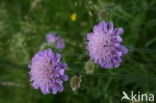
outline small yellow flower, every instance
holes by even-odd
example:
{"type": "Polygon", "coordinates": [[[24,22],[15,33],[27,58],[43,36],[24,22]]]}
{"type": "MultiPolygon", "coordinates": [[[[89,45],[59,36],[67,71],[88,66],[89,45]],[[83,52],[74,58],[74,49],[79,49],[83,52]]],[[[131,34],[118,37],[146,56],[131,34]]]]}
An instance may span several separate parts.
{"type": "Polygon", "coordinates": [[[76,13],[72,13],[70,16],[71,21],[76,21],[77,17],[77,14],[76,13]]]}

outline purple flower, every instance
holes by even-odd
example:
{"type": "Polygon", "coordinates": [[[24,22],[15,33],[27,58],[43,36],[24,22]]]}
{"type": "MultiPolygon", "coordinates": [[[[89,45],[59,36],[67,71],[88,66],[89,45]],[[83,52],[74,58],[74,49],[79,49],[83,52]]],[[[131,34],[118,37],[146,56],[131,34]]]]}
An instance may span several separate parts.
{"type": "Polygon", "coordinates": [[[59,36],[57,38],[56,48],[61,49],[63,49],[65,47],[63,39],[59,36]]]}
{"type": "Polygon", "coordinates": [[[61,49],[63,49],[65,47],[64,42],[61,36],[57,36],[53,33],[50,33],[46,35],[47,42],[50,43],[55,43],[56,45],[55,44],[56,48],[61,49]]]}
{"type": "Polygon", "coordinates": [[[100,22],[99,24],[94,26],[93,31],[93,32],[87,34],[87,47],[86,47],[90,57],[93,61],[101,66],[101,67],[106,68],[115,68],[119,67],[121,62],[122,62],[122,57],[128,53],[128,49],[120,43],[124,42],[123,41],[120,35],[123,34],[124,31],[123,28],[114,28],[114,26],[112,22],[100,22]]]}
{"type": "Polygon", "coordinates": [[[48,93],[56,94],[58,92],[62,92],[64,88],[63,86],[63,82],[68,80],[68,76],[65,73],[65,69],[66,71],[67,67],[66,63],[63,62],[59,59],[61,59],[61,55],[57,53],[52,53],[54,52],[50,49],[48,49],[46,50],[37,52],[33,58],[31,64],[29,65],[30,71],[29,73],[31,78],[30,81],[32,82],[32,86],[36,89],[40,89],[41,90],[43,94],[50,94],[48,93]]]}

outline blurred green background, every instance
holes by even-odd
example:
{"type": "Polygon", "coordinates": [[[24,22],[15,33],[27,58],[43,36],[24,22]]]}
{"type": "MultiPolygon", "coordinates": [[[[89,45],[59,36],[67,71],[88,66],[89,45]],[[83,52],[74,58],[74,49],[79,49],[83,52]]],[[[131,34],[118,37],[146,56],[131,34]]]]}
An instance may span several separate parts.
{"type": "MultiPolygon", "coordinates": [[[[146,80],[139,80],[127,78],[98,77],[82,78],[81,87],[75,95],[69,86],[69,81],[64,84],[65,88],[64,92],[54,95],[50,94],[48,95],[44,95],[38,90],[33,89],[30,85],[27,65],[30,63],[32,57],[40,48],[46,40],[45,39],[45,35],[50,32],[54,32],[58,35],[61,35],[64,39],[66,47],[62,52],[63,60],[68,64],[69,68],[78,71],[85,72],[84,66],[87,61],[89,61],[85,48],[85,39],[86,33],[92,31],[92,27],[100,21],[102,20],[114,22],[116,27],[122,26],[125,30],[125,32],[123,36],[125,45],[137,48],[156,49],[156,0],[0,0],[0,103],[121,103],[122,91],[129,93],[132,91],[139,91],[142,93],[151,93],[156,94],[155,81],[150,82],[146,80]],[[73,20],[76,14],[75,20],[73,20]]],[[[95,73],[115,74],[133,75],[141,77],[145,77],[156,78],[156,52],[153,51],[148,53],[143,51],[129,51],[128,55],[126,55],[124,61],[118,69],[113,69],[109,70],[103,69],[97,65],[95,65],[95,73]]],[[[70,74],[71,78],[75,74],[70,74]]],[[[125,101],[127,103],[131,102],[125,101]]]]}

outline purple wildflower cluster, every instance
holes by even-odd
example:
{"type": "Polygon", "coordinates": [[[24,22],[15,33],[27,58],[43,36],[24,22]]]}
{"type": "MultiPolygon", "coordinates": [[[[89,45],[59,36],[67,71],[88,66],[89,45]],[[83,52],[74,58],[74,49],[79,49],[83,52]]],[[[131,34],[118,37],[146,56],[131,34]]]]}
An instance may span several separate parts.
{"type": "Polygon", "coordinates": [[[115,68],[119,67],[121,62],[122,62],[122,58],[126,53],[127,55],[128,49],[120,43],[124,42],[123,41],[120,35],[123,34],[124,31],[123,28],[114,28],[114,24],[111,22],[100,22],[99,24],[94,26],[93,31],[93,32],[87,34],[87,47],[86,47],[88,51],[90,57],[93,61],[101,66],[101,67],[106,68],[115,68]]]}
{"type": "Polygon", "coordinates": [[[64,88],[63,85],[63,81],[67,81],[68,80],[68,76],[65,73],[65,69],[66,71],[67,67],[66,63],[62,62],[61,59],[61,55],[57,53],[52,53],[54,52],[50,49],[46,49],[48,50],[40,51],[37,53],[35,55],[32,59],[32,61],[29,67],[30,68],[30,72],[29,73],[31,77],[32,86],[36,89],[40,89],[41,90],[43,94],[47,94],[51,93],[56,94],[58,92],[62,92],[64,88]]]}
{"type": "Polygon", "coordinates": [[[50,33],[46,35],[46,39],[48,43],[52,43],[56,44],[56,48],[60,49],[64,49],[65,45],[64,46],[64,42],[61,36],[56,36],[54,33],[50,33]]]}
{"type": "MultiPolygon", "coordinates": [[[[99,65],[104,68],[115,68],[119,67],[123,57],[125,55],[128,53],[128,49],[120,43],[124,42],[123,41],[120,35],[124,32],[123,28],[114,28],[114,24],[111,22],[100,22],[99,24],[94,26],[93,31],[93,32],[87,34],[87,45],[86,47],[89,55],[92,60],[99,65]]],[[[29,64],[30,72],[29,72],[31,79],[32,85],[35,89],[39,89],[41,90],[43,94],[48,94],[50,93],[55,94],[59,92],[62,92],[64,88],[63,86],[63,82],[68,80],[68,77],[66,73],[65,75],[65,71],[67,68],[67,64],[61,61],[61,55],[57,53],[54,53],[51,49],[47,49],[47,50],[40,51],[36,53],[34,57],[33,57],[30,66],[29,64]]],[[[56,48],[61,49],[65,47],[63,39],[59,36],[56,36],[54,33],[50,33],[46,35],[47,42],[56,44],[56,48]]]]}

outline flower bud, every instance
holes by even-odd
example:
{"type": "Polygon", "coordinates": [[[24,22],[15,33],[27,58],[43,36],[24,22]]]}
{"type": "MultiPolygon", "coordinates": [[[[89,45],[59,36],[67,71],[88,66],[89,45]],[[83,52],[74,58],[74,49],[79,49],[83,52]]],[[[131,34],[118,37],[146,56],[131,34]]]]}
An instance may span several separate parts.
{"type": "Polygon", "coordinates": [[[89,61],[85,63],[85,69],[87,73],[93,73],[94,71],[94,63],[91,61],[89,61]]]}
{"type": "Polygon", "coordinates": [[[101,20],[102,19],[106,18],[108,16],[108,12],[104,9],[100,10],[99,9],[98,16],[101,20]]]}

